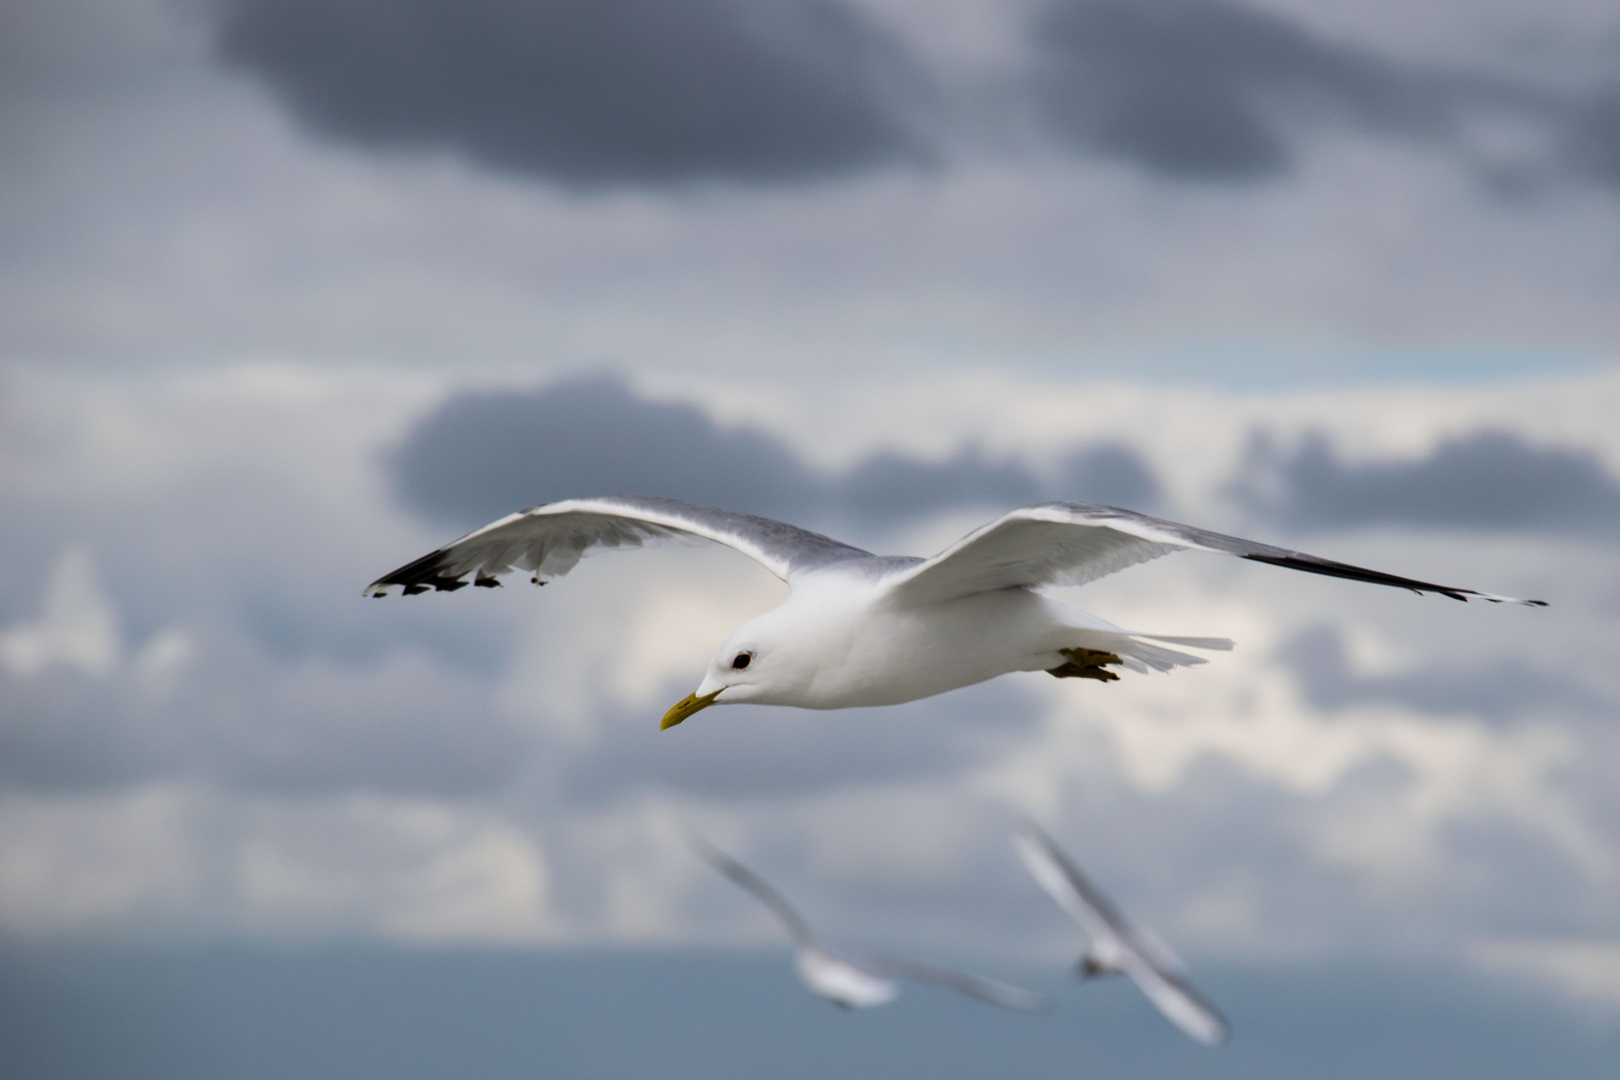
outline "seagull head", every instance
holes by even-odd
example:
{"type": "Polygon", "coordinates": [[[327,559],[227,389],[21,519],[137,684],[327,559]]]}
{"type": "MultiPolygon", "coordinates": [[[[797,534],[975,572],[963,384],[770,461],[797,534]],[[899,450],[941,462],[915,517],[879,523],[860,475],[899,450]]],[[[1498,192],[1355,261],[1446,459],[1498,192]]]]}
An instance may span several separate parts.
{"type": "Polygon", "coordinates": [[[662,720],[661,729],[672,727],[712,704],[733,704],[749,702],[775,704],[792,704],[793,689],[801,685],[796,658],[797,650],[777,632],[777,609],[753,620],[736,631],[712,656],[705,676],[697,690],[671,707],[662,720]]]}
{"type": "Polygon", "coordinates": [[[755,617],[732,634],[712,656],[705,677],[696,691],[670,709],[660,727],[669,728],[709,705],[747,703],[815,708],[838,707],[837,694],[846,692],[851,681],[883,669],[881,650],[870,646],[874,633],[868,617],[874,594],[870,588],[851,588],[842,577],[826,575],[830,580],[800,582],[780,605],[755,617]]]}

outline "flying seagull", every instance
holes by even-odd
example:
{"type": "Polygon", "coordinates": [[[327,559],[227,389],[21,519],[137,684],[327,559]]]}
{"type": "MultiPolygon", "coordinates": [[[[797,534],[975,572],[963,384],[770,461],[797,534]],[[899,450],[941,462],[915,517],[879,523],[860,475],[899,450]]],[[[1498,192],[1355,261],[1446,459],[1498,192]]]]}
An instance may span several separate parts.
{"type": "Polygon", "coordinates": [[[387,574],[367,587],[365,595],[380,597],[396,586],[406,595],[476,586],[497,587],[500,576],[519,567],[538,585],[564,575],[587,553],[669,539],[705,540],[727,545],[753,558],[790,585],[791,593],[780,605],[743,625],[716,652],[698,689],[667,711],[661,726],[668,729],[711,704],[759,703],[821,709],[895,704],[920,699],[1015,671],[1046,671],[1055,676],[1114,681],[1114,666],[1165,671],[1204,660],[1168,646],[1229,650],[1228,639],[1173,637],[1130,631],[1039,594],[1041,587],[1083,584],[1130,566],[1182,549],[1214,552],[1297,570],[1469,600],[1545,605],[1378,572],[1106,506],[1061,502],[1039,503],[1009,512],[932,557],[880,556],[783,522],[656,497],[615,496],[554,502],[509,515],[387,574]]]}
{"type": "Polygon", "coordinates": [[[883,957],[856,957],[837,951],[818,940],[808,924],[776,889],[738,862],[718,850],[696,834],[688,834],[688,841],[696,852],[722,874],[754,896],[778,917],[795,944],[795,968],[807,989],[845,1009],[887,1005],[898,996],[897,979],[941,986],[989,1003],[1020,1010],[1041,1011],[1048,1007],[1045,999],[1037,994],[992,980],[899,959],[883,957]]]}
{"type": "Polygon", "coordinates": [[[1214,1006],[1204,1000],[1182,976],[1184,964],[1152,931],[1132,925],[1044,832],[1026,820],[1013,835],[1014,847],[1030,873],[1051,898],[1081,925],[1090,941],[1076,969],[1081,978],[1126,973],[1165,1017],[1194,1039],[1210,1047],[1221,1044],[1229,1036],[1229,1025],[1214,1006]]]}

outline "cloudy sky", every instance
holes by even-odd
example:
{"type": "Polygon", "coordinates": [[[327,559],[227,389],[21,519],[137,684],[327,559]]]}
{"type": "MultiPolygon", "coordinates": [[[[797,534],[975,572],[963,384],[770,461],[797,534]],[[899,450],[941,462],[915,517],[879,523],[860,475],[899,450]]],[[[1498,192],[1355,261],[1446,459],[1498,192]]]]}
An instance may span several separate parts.
{"type": "Polygon", "coordinates": [[[686,821],[754,864],[835,932],[860,943],[1032,964],[1078,941],[1011,858],[1007,824],[1033,813],[1132,908],[1194,954],[1234,959],[1429,953],[1537,978],[1620,1011],[1620,680],[1613,641],[1620,608],[1620,16],[1587,0],[1330,4],[1314,0],[615,0],[0,0],[0,493],[0,934],[13,941],[194,940],[651,945],[771,941],[775,928],[681,846],[686,821]],[[1144,632],[1233,636],[1239,648],[1205,667],[1102,686],[1020,675],[905,707],[823,714],[736,707],[656,731],[730,628],[780,599],[781,584],[732,552],[680,549],[592,559],[557,585],[362,602],[366,581],[495,516],[547,499],[622,491],[663,494],[784,518],[883,552],[930,553],[1006,508],[1049,497],[1119,504],[1392,572],[1552,602],[1548,610],[1473,606],[1183,554],[1062,597],[1144,632]]]}

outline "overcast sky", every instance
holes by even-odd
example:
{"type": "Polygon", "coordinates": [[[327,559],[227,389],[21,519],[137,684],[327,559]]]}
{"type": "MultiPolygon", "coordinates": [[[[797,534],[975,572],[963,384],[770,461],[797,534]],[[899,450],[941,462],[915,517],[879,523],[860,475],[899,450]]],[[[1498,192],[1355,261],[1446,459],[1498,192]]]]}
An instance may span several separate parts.
{"type": "Polygon", "coordinates": [[[1620,515],[1620,18],[1607,3],[1029,0],[708,0],[678,7],[642,0],[0,1],[0,440],[0,933],[20,941],[130,936],[547,944],[771,941],[771,924],[682,848],[679,823],[697,824],[858,942],[1030,959],[1073,950],[1075,937],[1010,857],[1008,823],[1033,813],[1127,903],[1190,951],[1247,958],[1427,949],[1541,975],[1620,1007],[1620,967],[1571,965],[1567,945],[1620,939],[1616,528],[1620,515]],[[1205,667],[1093,686],[1024,674],[904,707],[827,714],[733,707],[656,731],[728,630],[781,597],[781,584],[732,552],[682,549],[595,558],[555,585],[362,602],[363,584],[485,520],[542,500],[630,490],[778,516],[884,552],[928,554],[1011,506],[1053,497],[1120,504],[1419,578],[1550,600],[1548,610],[1469,605],[1181,554],[1063,597],[1143,632],[1232,636],[1239,647],[1205,667]]]}
{"type": "Polygon", "coordinates": [[[6,2],[2,248],[7,362],[214,364],[250,358],[417,366],[518,377],[606,364],[795,382],[808,373],[1010,368],[1052,377],[1081,373],[1275,383],[1397,371],[1456,378],[1606,362],[1617,328],[1620,233],[1615,30],[1609,6],[1598,2],[1364,5],[947,0],[709,0],[666,28],[665,4],[414,0],[394,4],[177,0],[6,2]]]}

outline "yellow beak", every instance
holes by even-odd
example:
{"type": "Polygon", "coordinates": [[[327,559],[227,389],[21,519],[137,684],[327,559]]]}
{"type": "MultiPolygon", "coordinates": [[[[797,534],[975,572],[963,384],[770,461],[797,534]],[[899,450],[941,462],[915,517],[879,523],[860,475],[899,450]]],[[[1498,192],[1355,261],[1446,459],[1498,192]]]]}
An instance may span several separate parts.
{"type": "Polygon", "coordinates": [[[712,704],[722,691],[718,690],[700,697],[694,692],[671,707],[665,715],[660,726],[660,731],[679,724],[692,715],[712,704]]]}

